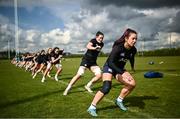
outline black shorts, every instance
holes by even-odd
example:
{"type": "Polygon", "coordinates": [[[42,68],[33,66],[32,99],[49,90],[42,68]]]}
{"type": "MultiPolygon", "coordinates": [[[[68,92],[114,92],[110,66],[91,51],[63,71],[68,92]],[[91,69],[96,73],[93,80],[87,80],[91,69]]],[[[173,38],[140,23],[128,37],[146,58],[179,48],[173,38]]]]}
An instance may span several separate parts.
{"type": "Polygon", "coordinates": [[[41,64],[45,62],[41,59],[38,59],[37,62],[39,64],[41,64]]]}
{"type": "MultiPolygon", "coordinates": [[[[119,73],[109,67],[107,63],[105,63],[103,67],[103,73],[109,73],[113,75],[115,78],[117,74],[120,74],[120,73],[119,73]]],[[[122,74],[127,70],[123,69],[122,71],[123,71],[121,74],[122,74]]]]}
{"type": "Polygon", "coordinates": [[[98,66],[95,60],[95,62],[93,61],[89,61],[85,59],[82,59],[81,64],[80,62],[80,66],[85,66],[83,67],[90,68],[92,66],[98,66]]]}

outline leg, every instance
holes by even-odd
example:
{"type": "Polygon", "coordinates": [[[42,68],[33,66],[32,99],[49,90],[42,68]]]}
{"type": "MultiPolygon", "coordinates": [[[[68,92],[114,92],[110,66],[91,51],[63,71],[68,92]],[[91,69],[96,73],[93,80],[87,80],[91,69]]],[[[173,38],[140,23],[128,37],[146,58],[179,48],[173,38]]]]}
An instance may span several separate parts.
{"type": "Polygon", "coordinates": [[[55,77],[55,80],[58,81],[58,76],[62,70],[62,66],[63,65],[59,64],[54,65],[56,66],[57,70],[55,77]]]}
{"type": "Polygon", "coordinates": [[[50,72],[52,69],[52,68],[51,66],[47,73],[47,75],[50,79],[51,77],[50,72]]]}
{"type": "Polygon", "coordinates": [[[34,69],[33,77],[32,78],[34,79],[36,75],[36,73],[40,68],[40,66],[42,65],[37,63],[36,67],[34,69]]]}
{"type": "Polygon", "coordinates": [[[117,75],[118,81],[124,84],[125,85],[123,89],[121,91],[119,96],[123,98],[125,98],[128,94],[132,92],[132,91],[135,87],[136,85],[135,81],[129,72],[125,72],[121,75],[117,75]]]}
{"type": "Polygon", "coordinates": [[[71,88],[76,82],[76,81],[80,79],[81,75],[83,75],[85,70],[86,70],[86,67],[82,66],[80,66],[78,71],[76,75],[72,78],[64,92],[63,95],[67,95],[67,94],[71,88]]]}
{"type": "Polygon", "coordinates": [[[52,68],[52,64],[50,63],[48,63],[47,67],[43,75],[43,77],[41,81],[42,82],[44,82],[47,74],[50,70],[52,68]]]}
{"type": "Polygon", "coordinates": [[[28,71],[29,70],[31,65],[32,65],[32,61],[29,61],[28,65],[26,67],[26,71],[28,71]]]}
{"type": "Polygon", "coordinates": [[[112,80],[111,82],[112,78],[112,74],[108,73],[103,73],[103,86],[101,90],[97,92],[90,106],[87,111],[93,116],[97,116],[96,111],[96,105],[103,99],[104,95],[108,94],[111,88],[111,84],[112,80]]]}
{"type": "Polygon", "coordinates": [[[34,75],[36,67],[37,67],[38,63],[36,61],[35,64],[32,68],[32,75],[34,75]]]}
{"type": "Polygon", "coordinates": [[[85,88],[86,90],[87,88],[88,92],[93,92],[91,89],[92,84],[93,84],[98,81],[101,77],[101,70],[99,66],[91,66],[90,70],[95,74],[95,77],[92,78],[91,81],[90,80],[86,86],[85,84],[85,88]]]}
{"type": "Polygon", "coordinates": [[[133,89],[134,89],[135,85],[135,81],[131,75],[129,74],[131,73],[125,72],[121,75],[117,74],[119,75],[116,76],[117,80],[125,85],[121,91],[118,98],[116,99],[116,103],[120,108],[121,109],[124,111],[128,110],[127,109],[123,104],[123,99],[129,94],[130,94],[133,89]]]}
{"type": "Polygon", "coordinates": [[[39,72],[43,69],[44,65],[45,64],[40,64],[40,67],[33,76],[33,80],[39,72]]]}
{"type": "Polygon", "coordinates": [[[25,71],[27,71],[30,64],[30,62],[29,60],[26,64],[25,69],[25,71]]]}

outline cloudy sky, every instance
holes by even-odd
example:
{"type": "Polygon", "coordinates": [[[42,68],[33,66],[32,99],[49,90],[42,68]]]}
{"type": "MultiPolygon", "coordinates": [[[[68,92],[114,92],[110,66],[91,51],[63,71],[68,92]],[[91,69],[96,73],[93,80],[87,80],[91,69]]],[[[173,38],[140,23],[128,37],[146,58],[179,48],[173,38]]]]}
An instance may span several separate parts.
{"type": "MultiPolygon", "coordinates": [[[[18,21],[19,33],[19,50],[22,52],[33,52],[48,48],[57,46],[64,49],[67,52],[77,53],[84,50],[86,45],[90,39],[94,38],[97,31],[102,31],[105,35],[104,41],[105,45],[103,49],[104,52],[110,52],[113,42],[121,36],[125,29],[130,28],[135,29],[138,33],[138,41],[136,45],[138,51],[145,50],[174,47],[180,47],[180,1],[178,0],[17,0],[18,21]]],[[[15,25],[14,4],[14,0],[0,0],[0,51],[7,50],[8,44],[7,46],[9,40],[11,50],[12,49],[15,49],[15,25]]]]}

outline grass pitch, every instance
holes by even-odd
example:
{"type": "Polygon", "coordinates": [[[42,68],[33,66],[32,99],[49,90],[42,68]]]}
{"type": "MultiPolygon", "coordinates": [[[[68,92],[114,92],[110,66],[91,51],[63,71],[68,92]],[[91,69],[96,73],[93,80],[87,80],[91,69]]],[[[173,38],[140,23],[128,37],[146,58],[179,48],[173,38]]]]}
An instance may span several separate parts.
{"type": "MultiPolygon", "coordinates": [[[[93,87],[94,93],[91,94],[84,90],[84,86],[93,76],[93,74],[87,70],[84,75],[74,86],[70,92],[69,95],[65,96],[62,95],[68,83],[76,72],[79,66],[81,59],[79,58],[69,58],[62,61],[63,69],[62,73],[59,77],[61,81],[57,82],[48,78],[45,83],[41,83],[42,74],[37,75],[37,77],[33,80],[30,72],[26,72],[22,69],[18,68],[13,65],[7,60],[0,60],[0,118],[8,117],[11,118],[36,118],[34,117],[43,118],[89,118],[91,117],[86,111],[90,104],[96,92],[101,88],[102,82],[96,83],[93,87]]],[[[115,79],[113,79],[112,88],[109,94],[98,104],[97,109],[98,117],[103,118],[176,118],[180,117],[180,57],[137,57],[136,60],[135,67],[136,71],[133,75],[136,81],[137,85],[133,92],[125,99],[125,104],[128,108],[127,112],[122,111],[113,103],[119,94],[120,89],[122,89],[122,85],[118,83],[115,79]],[[164,73],[164,78],[147,79],[143,76],[146,71],[158,71],[164,73]],[[154,61],[153,65],[148,64],[149,61],[154,61]],[[162,60],[164,63],[160,63],[162,60]]],[[[106,59],[99,57],[98,60],[98,65],[102,67],[106,59]]],[[[127,63],[126,69],[129,70],[131,66],[127,63]]],[[[55,72],[54,71],[50,74],[53,76],[55,72]]]]}

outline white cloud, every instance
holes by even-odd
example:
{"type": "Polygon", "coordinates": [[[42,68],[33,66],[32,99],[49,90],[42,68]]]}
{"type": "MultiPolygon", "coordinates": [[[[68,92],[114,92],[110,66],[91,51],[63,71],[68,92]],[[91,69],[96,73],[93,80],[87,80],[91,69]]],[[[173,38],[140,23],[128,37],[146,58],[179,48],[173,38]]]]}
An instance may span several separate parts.
{"type": "Polygon", "coordinates": [[[170,47],[177,47],[177,46],[180,47],[180,46],[178,46],[178,45],[180,41],[179,38],[180,40],[180,33],[176,33],[174,32],[170,33],[160,32],[159,35],[159,43],[161,46],[161,48],[166,48],[167,46],[170,47]]]}
{"type": "MultiPolygon", "coordinates": [[[[85,48],[86,44],[90,41],[89,40],[95,37],[96,32],[100,30],[100,31],[104,32],[104,26],[107,25],[108,21],[110,24],[110,20],[108,18],[108,13],[104,11],[104,12],[97,14],[96,15],[92,14],[88,11],[81,9],[81,10],[77,16],[81,18],[81,21],[77,22],[76,20],[66,24],[65,26],[65,30],[68,30],[70,32],[71,40],[69,44],[67,44],[71,46],[71,50],[72,52],[76,52],[80,51],[80,50],[85,48]],[[87,12],[86,13],[88,14],[81,14],[83,13],[87,12]]],[[[105,40],[108,39],[108,35],[106,33],[105,36],[105,40]]],[[[110,26],[112,25],[108,25],[107,28],[110,26]]]]}
{"type": "MultiPolygon", "coordinates": [[[[70,41],[70,32],[67,30],[64,31],[58,28],[57,29],[53,29],[48,32],[42,32],[36,29],[30,29],[24,30],[26,29],[19,28],[19,50],[22,52],[32,52],[37,51],[43,49],[45,49],[49,47],[62,46],[69,43],[70,41]]],[[[6,50],[7,48],[7,43],[9,39],[10,41],[10,47],[11,49],[15,49],[15,39],[14,35],[15,35],[14,29],[14,25],[11,23],[9,21],[7,17],[0,15],[0,21],[4,21],[0,26],[0,50],[6,50]]]]}
{"type": "Polygon", "coordinates": [[[32,42],[35,40],[33,39],[37,39],[40,34],[40,32],[36,30],[27,30],[26,33],[27,37],[26,35],[26,40],[32,42]]]}
{"type": "Polygon", "coordinates": [[[70,39],[70,35],[69,31],[63,31],[58,28],[56,29],[54,29],[47,33],[45,33],[41,35],[41,39],[42,43],[54,42],[52,43],[56,44],[65,44],[69,43],[70,39]]]}
{"type": "Polygon", "coordinates": [[[177,13],[179,10],[175,8],[160,8],[158,9],[145,9],[137,10],[137,12],[145,14],[147,17],[156,18],[164,18],[171,17],[175,17],[177,13]]]}

